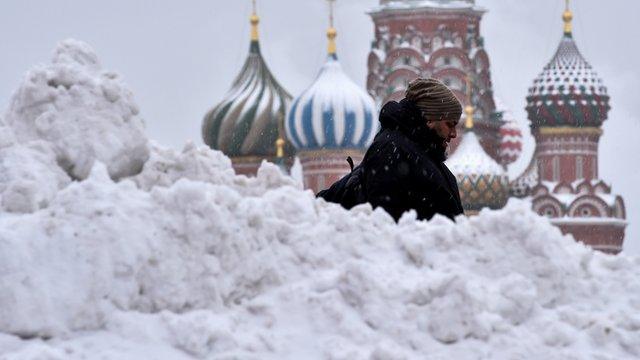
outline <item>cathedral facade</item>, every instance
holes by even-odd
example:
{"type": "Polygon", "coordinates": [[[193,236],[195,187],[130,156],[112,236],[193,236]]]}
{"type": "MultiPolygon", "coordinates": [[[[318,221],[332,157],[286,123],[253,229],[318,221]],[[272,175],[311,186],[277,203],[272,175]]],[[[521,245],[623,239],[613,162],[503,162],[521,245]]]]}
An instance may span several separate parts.
{"type": "MultiPolygon", "coordinates": [[[[379,105],[391,100],[400,100],[409,82],[418,77],[430,77],[437,78],[451,88],[464,105],[474,106],[475,130],[486,153],[500,163],[500,128],[503,124],[497,111],[492,87],[489,56],[484,48],[484,40],[480,33],[481,21],[485,10],[476,6],[473,1],[382,1],[378,7],[369,12],[374,24],[374,38],[368,60],[367,89],[379,105]],[[465,95],[469,77],[473,78],[473,96],[469,105],[465,95]]],[[[453,152],[461,139],[456,139],[451,145],[453,152]]]]}
{"type": "Polygon", "coordinates": [[[625,205],[622,198],[612,193],[612,188],[599,177],[598,164],[598,145],[602,132],[601,126],[608,117],[609,107],[609,96],[602,80],[579,51],[572,32],[572,13],[567,6],[563,15],[564,29],[560,43],[553,57],[530,87],[526,106],[532,134],[536,142],[536,147],[529,166],[511,185],[514,196],[531,198],[534,211],[550,218],[564,233],[573,235],[575,239],[604,252],[617,253],[622,250],[626,221],[625,205]]]}
{"type": "Polygon", "coordinates": [[[509,182],[506,168],[519,158],[522,148],[522,134],[510,112],[498,105],[492,87],[489,57],[480,31],[482,16],[487,11],[475,5],[475,0],[380,0],[380,4],[369,12],[374,26],[374,35],[367,61],[366,91],[360,88],[341,70],[335,42],[337,31],[333,25],[333,8],[330,17],[327,58],[316,79],[305,91],[293,97],[278,83],[260,54],[255,6],[250,20],[252,25],[249,56],[225,98],[205,116],[202,129],[205,143],[229,155],[237,173],[254,176],[263,158],[289,168],[295,156],[300,159],[305,187],[315,192],[324,189],[350,171],[347,156],[359,162],[378,129],[377,110],[388,101],[401,99],[409,82],[418,77],[434,77],[448,85],[465,107],[465,121],[460,123],[460,136],[451,144],[449,166],[457,177],[465,211],[469,216],[484,208],[500,209],[510,196],[530,198],[534,211],[548,217],[565,233],[599,250],[612,253],[621,251],[626,223],[623,199],[611,193],[611,187],[599,178],[597,150],[602,123],[607,117],[609,97],[602,82],[578,50],[571,31],[572,15],[568,8],[564,14],[565,30],[556,54],[532,86],[527,97],[527,110],[536,148],[529,166],[519,177],[509,182]]]}

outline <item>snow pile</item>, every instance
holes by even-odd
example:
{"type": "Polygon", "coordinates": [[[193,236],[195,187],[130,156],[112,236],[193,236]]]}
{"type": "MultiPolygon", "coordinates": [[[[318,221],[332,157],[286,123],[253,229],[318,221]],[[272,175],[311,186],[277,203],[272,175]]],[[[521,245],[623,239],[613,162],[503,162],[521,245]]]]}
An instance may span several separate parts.
{"type": "Polygon", "coordinates": [[[0,217],[0,261],[1,265],[0,328],[3,332],[24,337],[53,337],[47,342],[6,339],[7,346],[18,359],[37,344],[44,350],[73,349],[63,358],[104,355],[117,343],[122,352],[112,358],[143,353],[146,347],[178,349],[193,357],[286,358],[436,358],[576,358],[600,355],[604,358],[621,358],[640,355],[640,302],[626,295],[640,292],[638,261],[623,256],[613,257],[595,253],[561,236],[557,229],[528,210],[528,203],[514,203],[502,211],[486,212],[471,219],[459,218],[457,225],[441,217],[427,223],[417,222],[408,214],[397,226],[387,214],[363,205],[350,213],[298,189],[272,165],[264,165],[257,179],[238,177],[228,183],[181,180],[168,187],[154,187],[149,193],[128,180],[114,183],[99,164],[88,178],[61,191],[48,208],[29,215],[0,217]]]}
{"type": "MultiPolygon", "coordinates": [[[[456,224],[441,216],[429,222],[415,222],[415,214],[407,213],[397,225],[387,213],[364,204],[349,211],[315,198],[272,164],[264,163],[255,179],[234,175],[229,159],[220,153],[188,144],[181,153],[153,145],[141,173],[131,164],[130,176],[114,181],[108,166],[97,160],[85,180],[56,184],[54,176],[29,179],[56,192],[40,210],[22,214],[0,212],[0,359],[130,359],[151,358],[176,359],[580,359],[585,358],[612,359],[640,357],[640,300],[632,294],[640,294],[640,259],[596,253],[560,234],[559,230],[529,210],[530,204],[516,201],[499,211],[484,211],[474,218],[459,217],[456,224]]],[[[117,138],[124,132],[120,129],[110,136],[117,138]]],[[[5,149],[20,148],[15,142],[5,149]]]]}
{"type": "Polygon", "coordinates": [[[67,174],[56,165],[56,154],[49,143],[37,140],[28,142],[24,144],[17,144],[12,132],[8,127],[0,127],[0,205],[2,209],[11,212],[30,212],[46,206],[59,190],[69,184],[71,180],[67,174]]]}
{"type": "Polygon", "coordinates": [[[5,122],[12,130],[17,141],[22,144],[40,140],[46,142],[55,153],[57,163],[71,178],[84,179],[97,159],[106,164],[111,177],[118,178],[135,174],[140,171],[149,154],[142,120],[137,116],[139,111],[130,91],[124,87],[117,74],[102,70],[96,55],[86,44],[68,39],[57,47],[50,65],[38,67],[28,73],[24,81],[15,93],[5,116],[5,122]]]}
{"type": "Polygon", "coordinates": [[[198,148],[192,142],[188,142],[185,146],[182,152],[178,153],[171,149],[166,149],[155,143],[151,143],[151,154],[141,173],[132,178],[139,187],[147,191],[151,190],[155,186],[160,186],[167,187],[172,185],[177,181],[184,178],[196,181],[214,181],[221,184],[229,184],[233,182],[235,178],[235,174],[232,168],[230,159],[220,152],[213,152],[206,148],[198,148]]]}

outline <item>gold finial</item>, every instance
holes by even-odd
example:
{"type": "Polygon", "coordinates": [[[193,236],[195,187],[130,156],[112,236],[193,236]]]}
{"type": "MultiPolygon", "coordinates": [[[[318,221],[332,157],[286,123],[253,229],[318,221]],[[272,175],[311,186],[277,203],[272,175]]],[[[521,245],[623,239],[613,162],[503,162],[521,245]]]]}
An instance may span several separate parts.
{"type": "Polygon", "coordinates": [[[327,31],[328,43],[328,55],[336,55],[337,49],[335,39],[337,35],[337,31],[334,27],[334,6],[335,0],[328,0],[330,9],[329,20],[330,25],[327,31]]]}
{"type": "Polygon", "coordinates": [[[279,137],[276,141],[275,143],[276,147],[276,157],[278,158],[282,158],[284,155],[284,149],[285,141],[283,138],[279,137]]]}
{"type": "Polygon", "coordinates": [[[564,28],[564,34],[570,36],[572,33],[572,24],[573,14],[570,9],[570,0],[566,0],[566,5],[565,10],[563,14],[564,28]]]}
{"type": "Polygon", "coordinates": [[[257,14],[256,7],[256,0],[252,0],[252,7],[253,9],[251,17],[250,15],[251,31],[251,40],[254,41],[258,41],[258,30],[259,18],[257,14]]]}
{"type": "Polygon", "coordinates": [[[464,110],[466,114],[465,125],[465,129],[472,129],[474,125],[473,114],[474,116],[474,108],[472,104],[472,85],[473,87],[472,81],[470,73],[467,77],[467,89],[466,93],[467,97],[467,105],[464,110]]]}

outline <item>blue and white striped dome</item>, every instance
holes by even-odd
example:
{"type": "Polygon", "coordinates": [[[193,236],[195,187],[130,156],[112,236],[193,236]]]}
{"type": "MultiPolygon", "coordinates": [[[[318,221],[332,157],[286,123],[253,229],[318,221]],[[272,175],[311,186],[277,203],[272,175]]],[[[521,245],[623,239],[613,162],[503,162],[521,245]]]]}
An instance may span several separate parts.
{"type": "Polygon", "coordinates": [[[286,133],[291,143],[299,150],[340,149],[366,149],[371,143],[378,129],[376,107],[373,99],[345,75],[335,54],[329,54],[328,60],[321,69],[314,83],[298,97],[294,99],[285,124],[286,133]]]}

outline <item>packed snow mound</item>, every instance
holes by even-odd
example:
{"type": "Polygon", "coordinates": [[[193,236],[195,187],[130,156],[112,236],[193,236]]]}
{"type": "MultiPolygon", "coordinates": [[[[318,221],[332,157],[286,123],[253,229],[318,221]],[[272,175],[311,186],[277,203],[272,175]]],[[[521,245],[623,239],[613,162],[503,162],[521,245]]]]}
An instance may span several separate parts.
{"type": "Polygon", "coordinates": [[[180,153],[173,149],[165,148],[152,141],[151,146],[150,157],[139,174],[131,178],[140,188],[148,191],[157,186],[167,187],[172,185],[180,179],[187,179],[197,181],[230,184],[235,180],[235,173],[231,165],[230,159],[220,152],[211,150],[205,147],[198,147],[192,142],[188,142],[180,153]]]}
{"type": "MultiPolygon", "coordinates": [[[[192,142],[188,142],[180,152],[152,143],[151,147],[150,158],[145,164],[140,174],[129,178],[135,182],[139,188],[148,191],[157,186],[162,187],[168,187],[183,179],[222,185],[238,185],[235,190],[240,191],[242,195],[254,196],[262,194],[266,190],[287,185],[302,189],[302,179],[301,175],[297,178],[283,177],[280,171],[272,171],[273,164],[266,165],[258,170],[258,178],[242,176],[236,176],[231,164],[231,160],[221,152],[212,150],[207,147],[198,147],[192,142]]],[[[299,160],[293,165],[301,168],[299,160]]]]}
{"type": "Polygon", "coordinates": [[[458,217],[456,223],[439,216],[428,222],[415,221],[415,214],[407,213],[397,225],[388,214],[364,204],[350,211],[314,198],[311,192],[301,190],[273,164],[265,163],[256,178],[228,177],[229,161],[215,152],[187,147],[186,152],[164,156],[175,159],[186,155],[203,158],[219,171],[203,180],[175,179],[170,171],[156,180],[159,185],[146,190],[130,180],[112,182],[103,164],[96,163],[90,176],[61,190],[47,208],[29,215],[0,217],[0,331],[10,335],[3,340],[13,359],[37,351],[45,355],[66,348],[63,358],[137,356],[150,346],[176,354],[175,359],[220,357],[265,359],[302,358],[336,359],[489,358],[626,358],[640,355],[640,301],[629,294],[640,294],[640,263],[637,259],[599,254],[565,237],[545,219],[530,211],[528,203],[514,202],[501,211],[485,211],[472,218],[458,217]],[[53,339],[24,341],[14,336],[53,339]],[[117,342],[119,352],[109,352],[117,342]]]}
{"type": "Polygon", "coordinates": [[[84,44],[68,40],[57,49],[53,64],[31,71],[13,99],[0,128],[0,346],[0,359],[335,359],[616,359],[640,357],[640,268],[640,258],[604,255],[586,248],[531,211],[529,202],[513,201],[500,211],[483,211],[473,218],[458,217],[455,223],[439,215],[428,222],[416,221],[415,213],[407,213],[397,224],[383,211],[365,204],[348,211],[301,189],[300,163],[293,178],[283,174],[278,166],[264,162],[255,178],[235,175],[230,162],[222,153],[188,143],[181,152],[147,142],[131,95],[114,76],[101,71],[96,55],[84,44]]]}
{"type": "Polygon", "coordinates": [[[6,123],[12,130],[18,142],[23,143],[40,140],[50,143],[55,153],[58,165],[72,178],[85,179],[96,160],[106,164],[110,176],[115,179],[138,173],[149,156],[149,152],[142,119],[138,115],[139,111],[131,93],[115,73],[102,70],[96,54],[87,44],[73,40],[67,40],[57,45],[51,64],[37,67],[27,73],[23,82],[14,94],[4,118],[6,123]]]}
{"type": "Polygon", "coordinates": [[[47,206],[49,202],[59,190],[69,184],[71,180],[64,171],[57,166],[55,152],[47,142],[37,140],[31,141],[24,145],[18,144],[11,146],[0,147],[0,193],[1,205],[4,210],[11,212],[32,212],[47,206]]]}
{"type": "Polygon", "coordinates": [[[0,118],[0,209],[10,212],[31,212],[47,206],[49,202],[58,191],[70,183],[71,179],[56,163],[55,151],[50,143],[40,140],[33,140],[22,143],[18,142],[12,129],[4,124],[0,118]]]}

